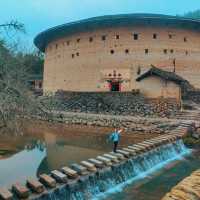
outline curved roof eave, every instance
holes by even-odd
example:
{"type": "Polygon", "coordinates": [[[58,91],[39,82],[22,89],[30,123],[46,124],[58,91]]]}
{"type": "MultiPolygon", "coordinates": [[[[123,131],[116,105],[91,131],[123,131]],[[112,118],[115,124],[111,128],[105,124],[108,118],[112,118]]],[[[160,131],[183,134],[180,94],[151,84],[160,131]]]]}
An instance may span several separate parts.
{"type": "Polygon", "coordinates": [[[45,50],[46,45],[53,40],[60,37],[82,31],[86,31],[95,29],[100,28],[116,26],[127,25],[126,26],[139,23],[149,23],[150,21],[155,23],[156,24],[166,23],[173,24],[176,26],[184,26],[195,29],[199,29],[200,31],[200,20],[193,19],[189,18],[185,18],[176,16],[165,15],[153,14],[121,14],[119,15],[109,15],[91,18],[68,23],[54,27],[40,33],[36,36],[34,40],[34,44],[42,51],[44,52],[45,50]]]}

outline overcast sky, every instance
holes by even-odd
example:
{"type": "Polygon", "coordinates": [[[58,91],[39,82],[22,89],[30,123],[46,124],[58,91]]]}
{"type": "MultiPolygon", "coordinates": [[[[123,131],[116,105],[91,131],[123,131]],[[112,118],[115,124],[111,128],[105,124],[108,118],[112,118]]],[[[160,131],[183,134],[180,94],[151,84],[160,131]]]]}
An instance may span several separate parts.
{"type": "Polygon", "coordinates": [[[31,41],[35,36],[36,34],[42,31],[47,28],[57,25],[72,21],[95,16],[112,14],[127,13],[154,13],[174,15],[179,14],[183,14],[186,12],[195,10],[200,8],[200,0],[0,0],[0,23],[3,23],[13,19],[16,19],[21,22],[24,23],[27,31],[27,36],[31,41]]]}

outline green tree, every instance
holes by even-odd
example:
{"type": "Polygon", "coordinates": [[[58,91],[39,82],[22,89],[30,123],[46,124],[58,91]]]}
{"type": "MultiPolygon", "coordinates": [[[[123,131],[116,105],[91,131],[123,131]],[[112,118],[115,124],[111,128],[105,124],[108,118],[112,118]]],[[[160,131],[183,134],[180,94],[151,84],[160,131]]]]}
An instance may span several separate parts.
{"type": "Polygon", "coordinates": [[[23,64],[23,65],[27,67],[27,70],[30,75],[42,75],[43,73],[44,58],[43,54],[39,51],[34,51],[36,52],[28,53],[21,53],[21,52],[17,54],[17,57],[22,60],[23,64]]]}

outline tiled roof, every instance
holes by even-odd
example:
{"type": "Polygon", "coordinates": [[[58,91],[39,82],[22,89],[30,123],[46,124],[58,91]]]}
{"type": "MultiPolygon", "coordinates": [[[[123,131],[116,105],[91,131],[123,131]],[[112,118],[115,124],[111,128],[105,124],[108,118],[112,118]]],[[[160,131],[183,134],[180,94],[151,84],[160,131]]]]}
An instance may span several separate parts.
{"type": "Polygon", "coordinates": [[[152,66],[148,71],[139,76],[139,77],[135,80],[139,82],[140,81],[144,79],[153,75],[153,76],[157,76],[165,80],[173,81],[174,82],[178,84],[180,84],[188,81],[184,79],[180,76],[173,72],[169,72],[161,69],[154,66],[152,66]]]}
{"type": "Polygon", "coordinates": [[[129,14],[109,15],[91,18],[68,23],[51,28],[38,34],[34,40],[35,45],[42,51],[44,51],[48,43],[58,38],[68,35],[83,31],[92,31],[101,28],[125,26],[129,26],[141,24],[146,25],[152,25],[159,26],[157,25],[170,26],[184,28],[195,29],[196,31],[200,30],[200,20],[175,16],[164,15],[156,14],[147,14],[141,13],[143,14],[129,14]]]}

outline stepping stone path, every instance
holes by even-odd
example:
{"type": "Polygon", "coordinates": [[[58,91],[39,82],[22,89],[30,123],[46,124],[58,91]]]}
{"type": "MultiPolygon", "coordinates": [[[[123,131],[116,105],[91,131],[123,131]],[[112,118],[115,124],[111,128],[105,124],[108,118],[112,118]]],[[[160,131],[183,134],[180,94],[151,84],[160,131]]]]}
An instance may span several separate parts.
{"type": "Polygon", "coordinates": [[[155,138],[136,144],[130,145],[127,147],[122,149],[118,149],[116,153],[112,152],[99,156],[95,158],[91,158],[86,161],[81,161],[80,164],[74,163],[70,167],[66,166],[58,170],[53,170],[50,175],[44,174],[39,175],[39,180],[27,179],[27,187],[18,183],[17,183],[12,186],[12,191],[4,188],[0,188],[0,199],[5,200],[9,200],[13,199],[13,196],[20,199],[23,198],[29,198],[33,200],[36,192],[37,199],[40,194],[42,196],[45,192],[50,191],[54,192],[54,188],[58,187],[61,185],[67,184],[70,188],[74,188],[74,187],[78,181],[84,182],[84,181],[88,180],[89,176],[94,176],[98,171],[99,173],[111,170],[111,166],[116,167],[120,163],[126,162],[136,156],[141,156],[143,153],[151,151],[155,149],[159,151],[159,147],[162,145],[165,145],[173,143],[179,139],[180,139],[187,133],[188,129],[191,125],[191,123],[184,122],[174,130],[171,131],[171,134],[161,135],[155,138]]]}

